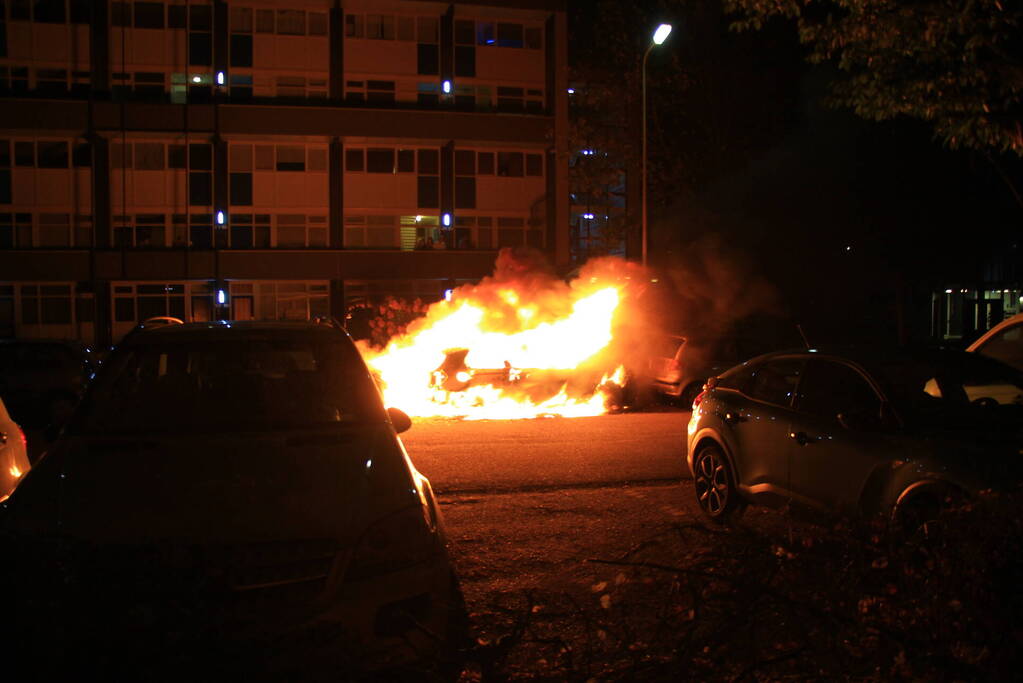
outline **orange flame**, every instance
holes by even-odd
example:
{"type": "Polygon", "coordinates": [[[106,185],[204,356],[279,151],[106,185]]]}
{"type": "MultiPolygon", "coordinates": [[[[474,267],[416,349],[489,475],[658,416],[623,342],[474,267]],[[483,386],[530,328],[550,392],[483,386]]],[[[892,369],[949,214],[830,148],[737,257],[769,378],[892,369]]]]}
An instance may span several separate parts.
{"type": "Polygon", "coordinates": [[[609,395],[620,393],[626,371],[612,349],[616,318],[622,307],[625,282],[616,277],[582,277],[567,285],[562,281],[524,278],[510,282],[493,279],[455,289],[449,301],[438,301],[404,334],[390,340],[383,349],[361,348],[368,364],[378,376],[387,406],[399,407],[413,417],[458,417],[466,419],[514,419],[556,415],[570,417],[605,414],[609,395]]]}

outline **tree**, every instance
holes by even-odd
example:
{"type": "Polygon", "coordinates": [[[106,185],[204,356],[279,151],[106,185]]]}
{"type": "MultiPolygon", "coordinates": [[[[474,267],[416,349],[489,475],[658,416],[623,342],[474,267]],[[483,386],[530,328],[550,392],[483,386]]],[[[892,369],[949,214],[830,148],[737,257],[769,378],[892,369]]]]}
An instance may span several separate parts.
{"type": "Polygon", "coordinates": [[[799,37],[812,63],[831,63],[844,75],[833,84],[833,103],[850,108],[865,119],[879,121],[905,116],[925,121],[948,147],[998,153],[1007,152],[1023,157],[1023,43],[1020,38],[1023,21],[1023,4],[1010,0],[751,0],[723,0],[727,10],[737,16],[731,27],[737,30],[759,30],[777,17],[796,21],[799,37]]]}

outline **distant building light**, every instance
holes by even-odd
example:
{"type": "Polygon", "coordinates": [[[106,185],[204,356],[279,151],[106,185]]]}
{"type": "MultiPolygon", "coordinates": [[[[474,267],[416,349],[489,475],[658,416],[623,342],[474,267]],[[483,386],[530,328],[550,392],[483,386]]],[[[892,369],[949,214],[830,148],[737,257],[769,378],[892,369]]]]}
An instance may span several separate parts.
{"type": "Polygon", "coordinates": [[[225,76],[224,72],[220,71],[221,72],[217,72],[216,80],[218,85],[223,86],[225,83],[225,76]]]}
{"type": "Polygon", "coordinates": [[[952,293],[952,289],[946,289],[945,292],[946,294],[950,294],[952,293]]]}
{"type": "Polygon", "coordinates": [[[594,214],[592,213],[586,213],[581,216],[585,219],[592,219],[594,218],[594,214]]]}
{"type": "Polygon", "coordinates": [[[581,155],[592,155],[596,153],[593,149],[583,149],[581,153],[583,154],[581,155]]]}
{"type": "Polygon", "coordinates": [[[851,251],[851,246],[847,245],[845,248],[846,253],[847,252],[851,251]]]}
{"type": "Polygon", "coordinates": [[[442,216],[442,222],[443,226],[448,227],[451,225],[451,213],[444,213],[442,216]]]}
{"type": "Polygon", "coordinates": [[[451,301],[453,293],[453,289],[446,289],[444,292],[444,297],[445,301],[451,301]]]}
{"type": "Polygon", "coordinates": [[[567,91],[568,94],[574,94],[575,92],[574,88],[568,88],[567,91]]]}
{"type": "Polygon", "coordinates": [[[442,89],[445,94],[451,93],[452,88],[452,84],[450,80],[444,80],[442,83],[442,89]]]}
{"type": "Polygon", "coordinates": [[[216,215],[216,220],[218,225],[225,225],[225,215],[224,211],[218,211],[216,215]]]}
{"type": "Polygon", "coordinates": [[[192,82],[195,83],[201,83],[201,77],[202,76],[196,75],[192,77],[192,82]]]}
{"type": "Polygon", "coordinates": [[[222,306],[226,304],[227,300],[227,295],[224,289],[217,289],[217,304],[222,306]]]}
{"type": "Polygon", "coordinates": [[[422,215],[416,215],[415,218],[415,222],[418,223],[422,221],[423,217],[422,215]]]}

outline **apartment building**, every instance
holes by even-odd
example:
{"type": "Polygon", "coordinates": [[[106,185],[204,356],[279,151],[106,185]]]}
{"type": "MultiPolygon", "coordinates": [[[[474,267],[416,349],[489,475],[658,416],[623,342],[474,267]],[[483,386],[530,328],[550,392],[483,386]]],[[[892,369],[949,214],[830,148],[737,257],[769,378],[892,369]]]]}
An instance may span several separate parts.
{"type": "Polygon", "coordinates": [[[566,29],[564,0],[476,0],[468,3],[409,0],[173,0],[161,2],[112,2],[76,0],[0,0],[0,337],[58,337],[108,345],[148,316],[169,315],[188,320],[305,318],[323,313],[342,317],[350,305],[392,296],[439,298],[448,287],[488,275],[500,247],[528,245],[544,250],[558,266],[569,263],[569,200],[567,173],[566,29]]]}

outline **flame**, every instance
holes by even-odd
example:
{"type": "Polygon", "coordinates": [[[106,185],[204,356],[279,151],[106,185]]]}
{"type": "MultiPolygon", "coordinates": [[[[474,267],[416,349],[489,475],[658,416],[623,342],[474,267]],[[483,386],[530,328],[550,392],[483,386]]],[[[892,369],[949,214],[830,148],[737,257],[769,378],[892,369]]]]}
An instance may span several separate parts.
{"type": "Polygon", "coordinates": [[[608,396],[620,395],[626,371],[613,348],[616,317],[622,312],[625,284],[621,278],[596,276],[572,281],[524,279],[509,282],[490,279],[454,290],[449,300],[442,300],[428,307],[425,317],[413,324],[406,333],[393,338],[382,348],[374,349],[361,344],[363,355],[378,378],[387,405],[397,407],[413,417],[457,417],[467,419],[516,419],[552,416],[579,417],[607,413],[608,396]]]}

